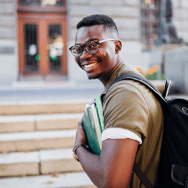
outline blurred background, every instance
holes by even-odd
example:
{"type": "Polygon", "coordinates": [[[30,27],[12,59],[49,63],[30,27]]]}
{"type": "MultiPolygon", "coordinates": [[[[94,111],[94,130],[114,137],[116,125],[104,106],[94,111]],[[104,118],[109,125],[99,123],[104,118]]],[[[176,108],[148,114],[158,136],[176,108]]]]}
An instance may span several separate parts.
{"type": "Polygon", "coordinates": [[[116,23],[119,30],[119,37],[123,43],[123,54],[126,61],[134,66],[148,79],[152,80],[155,84],[164,86],[164,79],[171,79],[173,83],[172,94],[180,95],[188,98],[188,45],[188,0],[182,0],[0,0],[0,188],[45,188],[50,187],[57,188],[64,187],[95,188],[83,171],[79,163],[73,160],[72,154],[78,119],[82,117],[84,110],[85,103],[90,102],[102,92],[103,86],[98,80],[88,81],[87,76],[78,66],[68,48],[74,44],[77,24],[82,18],[91,14],[105,14],[111,16],[116,23]]]}
{"type": "Polygon", "coordinates": [[[87,78],[76,64],[74,58],[67,49],[74,44],[76,29],[76,25],[82,18],[91,14],[106,14],[112,17],[117,24],[119,30],[120,38],[123,43],[123,53],[126,61],[135,66],[150,67],[154,65],[159,66],[159,72],[166,75],[168,79],[173,79],[174,83],[182,87],[180,90],[185,90],[185,85],[187,81],[185,73],[182,74],[182,70],[187,70],[187,64],[183,62],[187,61],[186,48],[185,49],[188,39],[188,0],[182,0],[107,0],[48,0],[0,0],[0,85],[18,87],[36,83],[48,83],[54,81],[59,84],[70,82],[74,83],[87,82],[87,78]],[[171,53],[166,51],[171,51],[177,49],[171,53]]]}

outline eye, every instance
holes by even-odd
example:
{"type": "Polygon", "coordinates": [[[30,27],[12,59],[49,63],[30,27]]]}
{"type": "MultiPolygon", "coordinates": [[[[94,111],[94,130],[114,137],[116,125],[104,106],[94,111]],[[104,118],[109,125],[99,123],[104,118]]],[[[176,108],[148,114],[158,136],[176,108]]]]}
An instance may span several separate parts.
{"type": "Polygon", "coordinates": [[[94,42],[92,41],[88,43],[87,46],[88,49],[93,49],[97,48],[97,44],[94,42]]]}
{"type": "Polygon", "coordinates": [[[81,53],[82,49],[80,48],[82,47],[77,46],[73,47],[72,52],[75,53],[81,53]]]}

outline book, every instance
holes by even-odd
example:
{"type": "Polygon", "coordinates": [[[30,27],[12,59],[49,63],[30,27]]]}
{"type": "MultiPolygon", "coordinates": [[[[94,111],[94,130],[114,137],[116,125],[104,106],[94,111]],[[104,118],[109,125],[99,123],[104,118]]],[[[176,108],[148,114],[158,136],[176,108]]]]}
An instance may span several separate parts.
{"type": "Polygon", "coordinates": [[[101,134],[101,129],[99,120],[97,112],[97,110],[94,103],[92,105],[91,103],[90,110],[91,118],[93,127],[95,132],[95,136],[96,135],[100,150],[101,150],[102,146],[101,137],[102,132],[101,134]]]}
{"type": "Polygon", "coordinates": [[[86,104],[85,112],[82,119],[83,121],[83,125],[86,135],[88,143],[93,153],[100,155],[100,154],[102,147],[101,137],[104,125],[103,122],[103,116],[102,105],[101,101],[100,96],[96,98],[93,103],[89,104],[86,104]]]}
{"type": "Polygon", "coordinates": [[[95,101],[97,112],[99,119],[99,120],[101,131],[102,132],[104,128],[104,124],[103,111],[101,99],[101,98],[100,94],[95,100],[95,101]]]}

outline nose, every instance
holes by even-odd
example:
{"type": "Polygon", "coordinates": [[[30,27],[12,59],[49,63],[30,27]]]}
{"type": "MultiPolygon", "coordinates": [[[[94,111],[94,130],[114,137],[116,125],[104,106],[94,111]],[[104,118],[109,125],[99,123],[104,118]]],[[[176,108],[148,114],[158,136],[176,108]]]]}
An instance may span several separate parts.
{"type": "Polygon", "coordinates": [[[91,55],[91,54],[87,52],[87,51],[84,47],[81,57],[80,55],[80,59],[84,60],[92,56],[91,55]]]}

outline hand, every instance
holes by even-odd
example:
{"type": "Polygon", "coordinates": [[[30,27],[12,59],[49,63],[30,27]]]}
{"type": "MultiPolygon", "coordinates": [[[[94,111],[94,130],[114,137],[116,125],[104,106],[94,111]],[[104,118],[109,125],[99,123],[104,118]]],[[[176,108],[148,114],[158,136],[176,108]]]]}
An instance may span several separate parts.
{"type": "Polygon", "coordinates": [[[78,122],[78,127],[76,135],[75,147],[76,146],[81,144],[86,145],[87,143],[86,135],[82,124],[82,120],[81,118],[78,122]]]}

